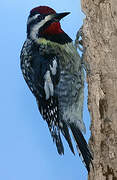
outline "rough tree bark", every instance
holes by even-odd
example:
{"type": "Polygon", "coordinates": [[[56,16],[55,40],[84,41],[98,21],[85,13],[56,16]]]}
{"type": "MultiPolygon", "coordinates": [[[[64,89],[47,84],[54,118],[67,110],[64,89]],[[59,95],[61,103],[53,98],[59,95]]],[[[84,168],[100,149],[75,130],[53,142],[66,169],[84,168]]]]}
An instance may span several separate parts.
{"type": "Polygon", "coordinates": [[[89,176],[89,180],[117,180],[117,0],[81,0],[82,9],[86,16],[83,26],[83,44],[86,49],[84,56],[84,60],[90,64],[90,68],[91,72],[87,78],[89,95],[88,98],[88,106],[90,113],[92,122],[91,123],[91,131],[90,146],[94,156],[94,162],[93,160],[94,167],[94,171],[92,168],[89,176]]]}

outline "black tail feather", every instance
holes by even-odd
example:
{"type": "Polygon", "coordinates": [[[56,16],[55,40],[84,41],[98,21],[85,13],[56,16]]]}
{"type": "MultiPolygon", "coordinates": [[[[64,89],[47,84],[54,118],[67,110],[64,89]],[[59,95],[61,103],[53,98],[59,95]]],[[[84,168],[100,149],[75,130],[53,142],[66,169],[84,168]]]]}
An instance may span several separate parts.
{"type": "Polygon", "coordinates": [[[71,126],[70,127],[73,135],[77,144],[77,148],[79,149],[79,154],[82,159],[82,160],[86,167],[88,172],[90,171],[90,163],[92,163],[93,158],[88,146],[85,139],[84,138],[81,132],[78,127],[76,127],[73,123],[69,125],[71,126]]]}
{"type": "Polygon", "coordinates": [[[55,142],[57,149],[57,150],[60,155],[64,154],[64,149],[62,141],[60,136],[60,132],[59,134],[56,134],[52,135],[51,133],[53,140],[53,142],[55,142]]]}
{"type": "Polygon", "coordinates": [[[67,125],[63,120],[62,123],[63,127],[62,127],[61,131],[69,145],[70,148],[73,154],[75,155],[74,149],[72,143],[71,138],[69,132],[69,130],[67,125]]]}

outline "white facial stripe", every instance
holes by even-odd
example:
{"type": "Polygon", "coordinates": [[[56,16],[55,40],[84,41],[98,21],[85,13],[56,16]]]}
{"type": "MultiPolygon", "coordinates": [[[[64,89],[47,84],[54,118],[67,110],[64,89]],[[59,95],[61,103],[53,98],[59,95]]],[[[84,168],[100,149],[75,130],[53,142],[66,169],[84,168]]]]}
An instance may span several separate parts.
{"type": "Polygon", "coordinates": [[[31,38],[34,40],[38,39],[37,38],[38,33],[39,29],[39,26],[40,22],[38,23],[32,27],[30,34],[31,38]]]}
{"type": "Polygon", "coordinates": [[[46,18],[40,21],[42,22],[40,22],[38,27],[40,28],[47,22],[52,19],[52,15],[49,15],[45,17],[46,18]]]}
{"type": "Polygon", "coordinates": [[[27,25],[31,23],[30,22],[36,19],[39,15],[40,14],[36,14],[32,17],[29,17],[27,23],[27,25]]]}
{"type": "Polygon", "coordinates": [[[52,15],[49,15],[45,17],[46,18],[42,20],[38,23],[32,27],[30,36],[31,36],[32,39],[35,40],[37,39],[38,32],[41,27],[47,22],[52,19],[52,15]]]}

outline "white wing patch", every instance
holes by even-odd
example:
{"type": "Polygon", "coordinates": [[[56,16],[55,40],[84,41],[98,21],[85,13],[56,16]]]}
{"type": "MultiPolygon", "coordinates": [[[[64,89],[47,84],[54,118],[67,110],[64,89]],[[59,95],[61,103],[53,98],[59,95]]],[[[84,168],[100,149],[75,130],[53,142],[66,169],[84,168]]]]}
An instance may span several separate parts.
{"type": "Polygon", "coordinates": [[[45,75],[44,77],[45,81],[44,88],[46,96],[46,100],[47,100],[51,97],[49,96],[53,96],[54,92],[54,88],[53,85],[50,74],[50,71],[48,70],[45,75]]]}
{"type": "Polygon", "coordinates": [[[52,65],[52,67],[50,64],[50,69],[52,73],[52,75],[56,75],[57,67],[57,62],[55,58],[52,65]]]}

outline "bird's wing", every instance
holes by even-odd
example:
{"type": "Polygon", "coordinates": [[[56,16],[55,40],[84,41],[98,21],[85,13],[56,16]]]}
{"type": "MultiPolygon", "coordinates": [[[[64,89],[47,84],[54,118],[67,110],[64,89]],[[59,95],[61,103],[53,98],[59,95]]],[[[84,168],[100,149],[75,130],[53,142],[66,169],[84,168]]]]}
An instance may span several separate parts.
{"type": "MultiPolygon", "coordinates": [[[[64,153],[64,149],[60,135],[60,133],[61,131],[67,141],[72,152],[74,153],[74,151],[69,133],[69,131],[67,125],[64,121],[61,120],[59,111],[59,107],[58,94],[56,94],[55,90],[57,85],[59,82],[60,78],[59,61],[55,55],[53,58],[49,59],[48,67],[45,72],[43,78],[44,76],[44,88],[45,96],[42,98],[37,99],[38,106],[41,113],[44,119],[47,121],[50,132],[52,136],[53,140],[56,144],[59,155],[64,153]]],[[[44,64],[44,67],[40,67],[43,69],[45,66],[44,64]]]]}

